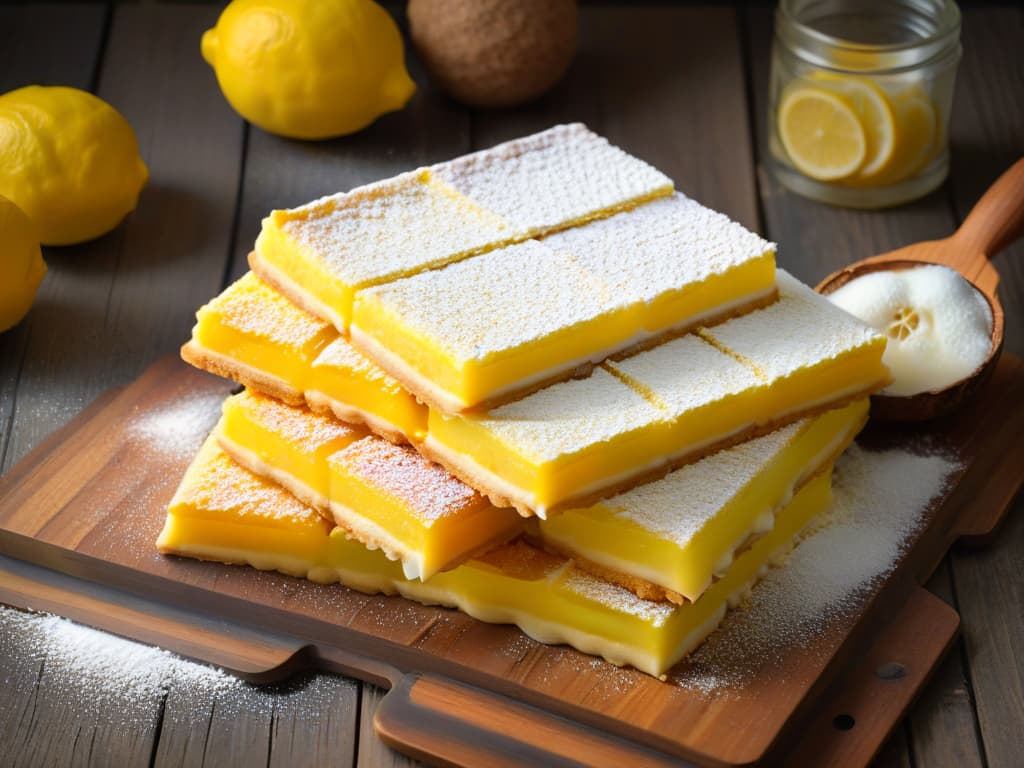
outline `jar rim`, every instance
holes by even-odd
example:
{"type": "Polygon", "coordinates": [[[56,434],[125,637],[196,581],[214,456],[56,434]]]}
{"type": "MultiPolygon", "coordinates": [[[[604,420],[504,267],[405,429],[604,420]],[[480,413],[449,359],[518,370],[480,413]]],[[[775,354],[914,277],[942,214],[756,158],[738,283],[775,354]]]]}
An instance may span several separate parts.
{"type": "MultiPolygon", "coordinates": [[[[801,20],[799,12],[818,4],[818,0],[779,0],[776,15],[776,34],[789,39],[790,46],[804,48],[815,59],[819,58],[815,51],[838,51],[855,56],[859,54],[881,56],[895,66],[884,67],[888,69],[900,69],[906,66],[917,66],[948,51],[958,49],[961,23],[961,14],[955,0],[909,0],[888,6],[901,5],[909,12],[930,5],[936,12],[931,17],[934,21],[934,29],[917,39],[888,43],[867,43],[843,38],[820,30],[801,20]]],[[[823,56],[821,63],[832,57],[823,56]]]]}

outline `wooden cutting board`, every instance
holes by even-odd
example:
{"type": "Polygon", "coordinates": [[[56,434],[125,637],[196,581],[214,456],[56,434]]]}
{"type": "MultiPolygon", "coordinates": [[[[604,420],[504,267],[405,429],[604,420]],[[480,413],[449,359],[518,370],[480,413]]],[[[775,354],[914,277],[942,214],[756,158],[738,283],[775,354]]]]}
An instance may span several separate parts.
{"type": "Polygon", "coordinates": [[[810,758],[833,765],[864,765],[877,751],[956,636],[959,620],[952,609],[920,587],[957,539],[981,543],[995,530],[1024,480],[1024,461],[1008,449],[1024,430],[1024,360],[1006,355],[987,388],[964,410],[926,430],[871,427],[860,440],[873,447],[929,444],[960,457],[964,470],[931,509],[893,573],[811,642],[777,649],[740,681],[710,696],[687,684],[685,661],[663,682],[631,669],[621,669],[568,648],[537,644],[512,627],[484,624],[454,610],[423,606],[395,597],[372,596],[246,568],[162,557],[153,548],[168,500],[232,386],[169,357],[157,363],[129,387],[107,392],[64,428],[47,439],[0,480],[0,602],[50,612],[224,667],[255,681],[267,681],[309,667],[346,673],[390,688],[374,721],[384,740],[416,757],[445,764],[658,765],[682,759],[713,766],[785,761],[801,766],[810,758]]]}

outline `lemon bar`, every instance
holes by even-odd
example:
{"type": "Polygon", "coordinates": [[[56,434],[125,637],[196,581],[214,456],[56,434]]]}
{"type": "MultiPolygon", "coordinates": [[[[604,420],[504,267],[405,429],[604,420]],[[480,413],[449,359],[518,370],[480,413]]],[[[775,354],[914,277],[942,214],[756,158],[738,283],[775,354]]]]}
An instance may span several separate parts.
{"type": "Polygon", "coordinates": [[[647,598],[697,601],[716,579],[726,574],[736,555],[750,540],[772,529],[777,511],[787,504],[796,491],[843,452],[867,421],[868,401],[864,399],[722,451],[677,470],[663,478],[588,507],[566,511],[541,522],[538,528],[546,546],[576,559],[582,566],[647,598]]]}
{"type": "Polygon", "coordinates": [[[606,363],[588,378],[563,382],[483,414],[450,414],[431,408],[423,451],[501,506],[515,506],[522,514],[546,517],[549,512],[589,504],[732,444],[879,390],[889,381],[882,359],[886,338],[845,313],[779,269],[777,276],[780,299],[769,307],[643,351],[622,361],[606,363]]]}
{"type": "Polygon", "coordinates": [[[547,643],[565,643],[619,665],[628,664],[652,675],[661,675],[702,641],[720,622],[729,603],[738,600],[758,578],[763,568],[791,547],[797,535],[830,501],[830,477],[827,471],[805,486],[779,514],[774,528],[736,559],[731,568],[697,602],[678,605],[642,600],[623,588],[598,579],[575,567],[571,560],[550,555],[519,539],[424,582],[405,579],[398,564],[354,541],[280,487],[245,470],[230,459],[211,439],[202,447],[173,498],[156,546],[163,553],[276,570],[322,583],[338,582],[367,593],[401,594],[416,601],[457,607],[482,621],[515,624],[535,639],[547,643]]]}
{"type": "Polygon", "coordinates": [[[394,592],[391,581],[403,577],[400,565],[348,538],[343,531],[276,483],[249,471],[234,461],[211,435],[194,458],[169,505],[167,519],[157,541],[158,552],[231,563],[246,563],[261,570],[274,570],[320,583],[332,583],[339,580],[339,567],[345,567],[346,585],[368,592],[394,592]]]}
{"type": "Polygon", "coordinates": [[[396,446],[378,437],[302,408],[290,406],[247,390],[226,400],[214,433],[221,447],[240,464],[256,474],[272,479],[334,521],[367,546],[384,550],[389,557],[401,560],[407,578],[426,578],[520,532],[521,519],[513,510],[494,508],[486,499],[410,448],[396,446]]]}
{"type": "Polygon", "coordinates": [[[516,238],[513,229],[497,215],[485,210],[441,182],[432,181],[430,171],[423,169],[320,199],[293,210],[275,210],[263,222],[250,263],[256,272],[303,308],[334,324],[341,333],[347,331],[353,298],[358,289],[450,263],[516,238]]]}
{"type": "Polygon", "coordinates": [[[331,413],[345,422],[368,425],[375,432],[395,441],[422,439],[426,432],[427,410],[393,378],[359,352],[331,326],[294,305],[250,272],[239,279],[197,313],[198,320],[190,340],[182,349],[183,358],[195,366],[226,377],[292,405],[306,404],[318,412],[331,413]]]}
{"type": "Polygon", "coordinates": [[[300,306],[347,332],[356,291],[446,265],[538,234],[566,227],[672,192],[672,182],[662,174],[579,125],[559,127],[451,161],[321,199],[292,210],[275,210],[265,219],[249,263],[257,273],[300,306]]]}
{"type": "Polygon", "coordinates": [[[337,333],[333,327],[298,308],[250,272],[238,280],[197,312],[197,321],[190,340],[181,349],[182,358],[193,365],[268,393],[287,403],[298,405],[304,403],[304,393],[309,385],[309,373],[312,362],[337,333]]]}
{"type": "Polygon", "coordinates": [[[774,246],[735,223],[678,193],[596,222],[504,248],[436,270],[360,291],[356,297],[350,330],[353,343],[426,402],[448,412],[488,406],[568,375],[571,371],[655,338],[721,319],[769,302],[775,295],[774,246]]]}
{"type": "Polygon", "coordinates": [[[330,474],[330,508],[336,522],[365,544],[382,549],[390,557],[401,560],[405,577],[411,579],[425,579],[518,534],[522,520],[513,509],[493,507],[487,499],[408,446],[396,445],[371,435],[330,456],[327,462],[330,474]]]}
{"type": "Polygon", "coordinates": [[[329,457],[367,434],[364,430],[344,424],[330,417],[316,414],[302,407],[294,407],[252,391],[246,390],[225,400],[222,409],[222,417],[213,431],[219,443],[236,461],[257,474],[268,477],[284,486],[303,502],[330,516],[330,475],[327,462],[329,457]]]}

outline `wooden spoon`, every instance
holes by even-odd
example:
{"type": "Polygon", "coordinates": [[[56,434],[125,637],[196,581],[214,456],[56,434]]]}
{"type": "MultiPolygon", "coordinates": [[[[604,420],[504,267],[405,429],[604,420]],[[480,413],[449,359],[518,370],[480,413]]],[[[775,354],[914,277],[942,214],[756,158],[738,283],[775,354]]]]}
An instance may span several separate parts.
{"type": "Polygon", "coordinates": [[[970,282],[987,300],[992,312],[991,348],[988,358],[971,374],[947,387],[910,396],[876,395],[872,397],[872,416],[886,420],[915,421],[933,418],[951,411],[981,386],[994,370],[1003,346],[1004,313],[996,293],[999,276],[989,260],[1024,234],[1024,157],[1008,170],[987,190],[955,233],[944,239],[919,243],[859,261],[831,274],[818,284],[816,291],[827,295],[859,276],[882,270],[902,270],[926,264],[939,264],[955,269],[970,282]]]}

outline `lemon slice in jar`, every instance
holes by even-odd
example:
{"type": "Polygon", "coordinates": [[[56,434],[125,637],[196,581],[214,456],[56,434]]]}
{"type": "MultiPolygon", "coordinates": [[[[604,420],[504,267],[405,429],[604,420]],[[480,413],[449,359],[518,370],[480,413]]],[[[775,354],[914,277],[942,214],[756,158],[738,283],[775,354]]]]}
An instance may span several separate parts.
{"type": "Polygon", "coordinates": [[[937,114],[935,108],[927,97],[918,92],[912,91],[894,97],[893,105],[897,123],[897,135],[896,150],[890,163],[883,173],[886,183],[893,183],[908,178],[922,169],[933,156],[939,133],[937,114]]]}
{"type": "Polygon", "coordinates": [[[798,84],[787,89],[780,102],[778,113],[778,133],[785,150],[796,168],[809,177],[824,181],[834,181],[849,177],[860,169],[868,156],[868,142],[866,132],[849,99],[830,90],[817,86],[798,84]]]}
{"type": "Polygon", "coordinates": [[[822,86],[844,96],[854,109],[865,131],[868,145],[866,158],[857,172],[857,178],[867,181],[886,168],[894,156],[897,142],[897,128],[893,109],[881,88],[867,77],[846,76],[825,72],[816,72],[812,76],[822,86]]]}

